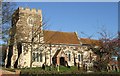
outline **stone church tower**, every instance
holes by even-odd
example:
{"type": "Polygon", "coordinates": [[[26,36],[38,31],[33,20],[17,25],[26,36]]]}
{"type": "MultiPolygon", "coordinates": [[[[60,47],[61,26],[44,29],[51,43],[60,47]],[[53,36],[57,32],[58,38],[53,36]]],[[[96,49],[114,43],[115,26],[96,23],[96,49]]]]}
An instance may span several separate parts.
{"type": "Polygon", "coordinates": [[[11,31],[14,32],[15,30],[16,33],[14,37],[15,37],[17,42],[22,41],[26,41],[30,40],[32,32],[34,33],[39,29],[40,31],[42,24],[42,15],[41,10],[31,9],[31,10],[28,8],[22,9],[24,8],[19,7],[17,11],[16,9],[16,11],[13,15],[12,22],[12,29],[15,29],[11,31]]]}
{"type": "MultiPolygon", "coordinates": [[[[10,35],[9,46],[8,51],[7,58],[5,62],[6,62],[6,67],[15,67],[20,66],[19,63],[20,62],[19,59],[21,52],[22,54],[22,49],[24,49],[23,46],[26,47],[24,46],[28,47],[28,51],[31,51],[30,46],[31,48],[31,43],[34,42],[41,42],[41,38],[43,39],[41,35],[42,33],[42,11],[40,10],[25,8],[25,9],[21,7],[19,7],[14,13],[12,17],[12,26],[11,24],[12,28],[10,30],[10,35]]],[[[26,53],[29,54],[30,54],[30,52],[26,53]]],[[[29,58],[28,60],[30,61],[29,58]]],[[[29,63],[30,65],[30,62],[29,63]]]]}

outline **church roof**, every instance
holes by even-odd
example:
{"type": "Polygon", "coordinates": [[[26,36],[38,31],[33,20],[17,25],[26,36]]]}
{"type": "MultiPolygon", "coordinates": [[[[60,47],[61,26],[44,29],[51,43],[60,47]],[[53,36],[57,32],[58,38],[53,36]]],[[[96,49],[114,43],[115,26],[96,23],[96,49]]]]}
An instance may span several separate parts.
{"type": "Polygon", "coordinates": [[[83,44],[92,44],[93,45],[100,46],[100,42],[101,41],[92,39],[86,38],[80,38],[80,42],[83,44]]]}
{"type": "Polygon", "coordinates": [[[51,43],[56,44],[80,44],[79,41],[79,40],[76,33],[74,32],[65,32],[55,31],[51,31],[45,30],[43,31],[44,37],[44,38],[45,43],[49,43],[53,44],[51,43]]]}

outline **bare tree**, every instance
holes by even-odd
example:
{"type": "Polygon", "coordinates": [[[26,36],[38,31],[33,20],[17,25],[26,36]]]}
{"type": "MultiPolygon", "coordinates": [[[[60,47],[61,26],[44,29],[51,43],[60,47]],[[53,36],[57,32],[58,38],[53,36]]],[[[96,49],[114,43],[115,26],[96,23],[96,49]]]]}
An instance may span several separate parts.
{"type": "Polygon", "coordinates": [[[106,70],[107,66],[110,61],[112,57],[117,55],[117,52],[115,48],[116,48],[117,44],[117,43],[113,41],[116,36],[116,35],[109,34],[109,32],[107,32],[107,30],[103,28],[102,27],[102,31],[97,33],[101,34],[100,35],[99,42],[100,40],[100,47],[99,48],[95,48],[91,47],[91,48],[95,54],[97,54],[99,57],[98,61],[97,59],[98,67],[97,68],[99,71],[106,70]]]}
{"type": "Polygon", "coordinates": [[[2,2],[2,40],[6,43],[8,41],[9,35],[9,28],[11,27],[11,23],[12,15],[15,9],[16,4],[11,2],[2,2]]]}
{"type": "MultiPolygon", "coordinates": [[[[98,57],[96,62],[95,63],[97,64],[95,64],[97,68],[95,69],[99,71],[106,70],[106,68],[108,64],[113,56],[118,56],[119,58],[119,53],[120,55],[118,48],[120,46],[119,42],[120,43],[118,38],[116,38],[117,36],[117,34],[113,35],[114,34],[110,34],[110,32],[109,32],[103,27],[102,29],[101,27],[101,32],[98,32],[100,36],[98,42],[99,47],[97,48],[95,48],[95,46],[96,42],[95,45],[91,38],[92,36],[93,35],[89,36],[87,34],[88,38],[89,40],[90,38],[90,42],[91,44],[88,49],[91,49],[98,57]],[[117,51],[116,49],[117,47],[117,51]]],[[[83,32],[82,34],[84,34],[83,32]]]]}
{"type": "MultiPolygon", "coordinates": [[[[41,27],[45,29],[46,26],[47,28],[47,24],[48,26],[46,19],[45,21],[45,17],[44,16],[41,22],[43,24],[39,26],[38,25],[37,29],[33,30],[35,31],[34,33],[32,28],[32,32],[31,45],[31,55],[30,68],[32,67],[32,62],[33,64],[32,55],[33,57],[32,53],[33,55],[33,51],[35,51],[35,50],[40,48],[44,46],[45,48],[45,44],[41,43],[41,39],[40,41],[41,37],[43,37],[43,29],[42,31],[41,27]],[[35,43],[39,46],[35,49],[33,49],[33,46],[35,43]],[[35,39],[39,34],[39,38],[37,42],[38,43],[36,43],[35,39]],[[41,44],[41,45],[40,46],[40,44],[41,44]]],[[[42,51],[41,50],[41,52],[42,52],[42,51]]]]}
{"type": "MultiPolygon", "coordinates": [[[[0,6],[1,10],[0,16],[1,20],[1,25],[2,25],[0,29],[2,30],[1,35],[2,33],[2,37],[1,38],[3,39],[1,39],[4,43],[1,44],[4,45],[2,44],[7,45],[7,42],[9,38],[9,29],[11,26],[12,13],[14,12],[16,4],[15,3],[7,2],[1,2],[0,0],[0,4],[1,8],[0,6]]],[[[4,59],[3,60],[4,63],[6,57],[4,53],[3,55],[2,55],[4,59]]],[[[5,48],[4,52],[6,50],[5,48]]],[[[7,46],[6,45],[6,47],[7,47],[7,46]]]]}

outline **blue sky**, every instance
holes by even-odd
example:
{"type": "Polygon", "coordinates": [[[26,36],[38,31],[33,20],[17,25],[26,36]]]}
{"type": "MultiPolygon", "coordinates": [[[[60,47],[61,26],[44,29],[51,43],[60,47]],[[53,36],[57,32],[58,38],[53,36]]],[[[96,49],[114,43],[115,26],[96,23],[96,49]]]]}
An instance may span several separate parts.
{"type": "MultiPolygon", "coordinates": [[[[118,13],[118,19],[119,17],[118,22],[118,30],[120,33],[120,20],[119,22],[120,18],[120,14],[119,15],[118,13]]],[[[119,11],[118,9],[119,13],[120,13],[120,2],[119,3],[119,7],[118,5],[119,9],[118,7],[119,11]]]]}
{"type": "Polygon", "coordinates": [[[99,36],[97,32],[98,32],[102,31],[100,30],[104,25],[104,28],[106,28],[108,32],[113,33],[111,34],[116,34],[118,30],[118,7],[117,2],[17,2],[17,7],[20,6],[24,7],[28,7],[32,8],[41,9],[44,17],[45,17],[47,21],[48,19],[48,23],[46,24],[51,25],[47,27],[47,29],[52,30],[58,31],[73,32],[77,32],[80,37],[87,37],[92,35],[93,34],[94,34],[92,38],[97,39],[98,39],[98,35],[99,36]],[[84,34],[80,33],[82,32],[86,33],[84,34]]]}
{"type": "Polygon", "coordinates": [[[116,2],[120,1],[120,0],[2,0],[5,2],[116,2]]]}

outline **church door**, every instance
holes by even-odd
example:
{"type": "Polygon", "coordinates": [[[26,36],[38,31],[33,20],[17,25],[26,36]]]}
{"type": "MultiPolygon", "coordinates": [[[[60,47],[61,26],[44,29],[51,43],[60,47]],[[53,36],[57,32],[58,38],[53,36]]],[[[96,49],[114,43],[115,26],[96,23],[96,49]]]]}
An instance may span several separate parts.
{"type": "Polygon", "coordinates": [[[65,58],[64,57],[60,57],[60,65],[66,66],[65,65],[65,58]]]}

